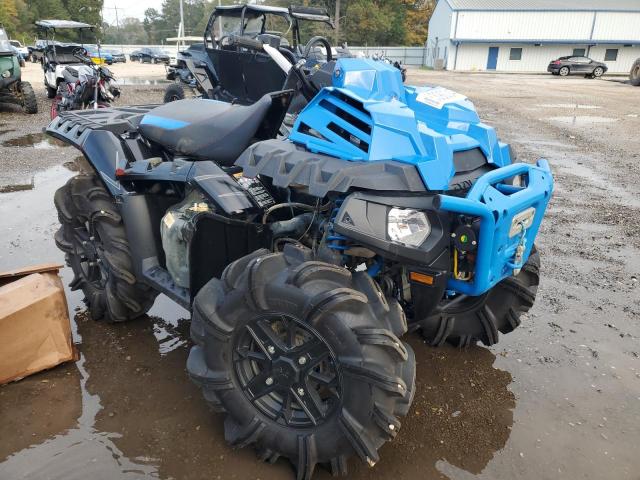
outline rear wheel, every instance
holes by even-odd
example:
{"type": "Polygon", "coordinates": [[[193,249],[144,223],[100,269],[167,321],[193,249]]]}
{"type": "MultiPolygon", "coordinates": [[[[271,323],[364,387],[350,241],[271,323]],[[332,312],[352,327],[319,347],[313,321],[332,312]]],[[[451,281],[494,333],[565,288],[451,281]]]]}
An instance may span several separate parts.
{"type": "Polygon", "coordinates": [[[497,343],[499,339],[499,333],[508,334],[521,324],[520,316],[531,308],[535,301],[539,280],[540,256],[534,247],[527,262],[517,276],[508,277],[482,296],[473,297],[461,295],[441,304],[432,315],[419,322],[424,338],[433,346],[441,346],[446,342],[457,346],[466,347],[479,341],[488,346],[497,343]]]}
{"type": "Polygon", "coordinates": [[[559,72],[557,73],[561,76],[565,76],[569,75],[570,71],[569,67],[563,66],[565,67],[560,68],[559,72]]]}
{"type": "Polygon", "coordinates": [[[38,112],[38,108],[36,96],[34,91],[30,83],[23,81],[19,83],[18,90],[21,96],[22,104],[25,113],[30,114],[35,114],[38,112]]]}
{"type": "Polygon", "coordinates": [[[185,98],[185,93],[184,89],[181,84],[177,83],[173,83],[166,88],[164,96],[164,103],[168,103],[174,101],[180,100],[185,98]]]}
{"type": "Polygon", "coordinates": [[[634,63],[631,69],[630,74],[630,83],[634,86],[640,86],[640,58],[634,62],[634,63]]]}
{"type": "Polygon", "coordinates": [[[133,266],[128,243],[123,223],[111,196],[94,175],[80,175],[69,180],[66,185],[57,190],[54,199],[61,225],[55,236],[56,244],[66,255],[67,264],[71,267],[74,273],[74,278],[70,285],[72,290],[82,289],[85,295],[85,301],[94,320],[104,320],[108,322],[119,322],[133,319],[146,313],[152,305],[157,294],[151,289],[137,280],[133,272],[133,266]]]}
{"type": "Polygon", "coordinates": [[[365,272],[352,273],[343,268],[321,262],[304,260],[304,250],[286,246],[285,253],[256,252],[229,265],[220,279],[213,279],[196,295],[191,331],[194,342],[187,365],[191,378],[203,389],[204,397],[216,411],[226,411],[225,437],[231,444],[241,447],[253,444],[263,460],[274,462],[281,456],[289,459],[297,469],[297,479],[310,479],[317,464],[327,464],[335,475],[346,473],[346,459],[354,453],[371,466],[379,460],[377,449],[395,436],[401,426],[398,418],[407,414],[415,389],[415,359],[411,348],[397,338],[407,330],[404,315],[396,300],[387,300],[365,272]]]}

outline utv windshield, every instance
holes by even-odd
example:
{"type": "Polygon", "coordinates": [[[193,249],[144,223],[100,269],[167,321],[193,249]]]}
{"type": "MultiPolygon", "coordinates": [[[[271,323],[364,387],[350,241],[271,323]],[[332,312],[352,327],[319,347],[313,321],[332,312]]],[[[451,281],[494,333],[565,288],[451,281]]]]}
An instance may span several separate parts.
{"type": "Polygon", "coordinates": [[[9,53],[13,53],[11,46],[6,33],[4,29],[0,27],[0,53],[6,54],[9,53]]]}
{"type": "Polygon", "coordinates": [[[207,43],[210,48],[214,43],[218,43],[222,40],[231,36],[246,36],[254,38],[258,35],[266,33],[277,35],[288,41],[294,40],[291,37],[291,31],[292,23],[286,11],[279,11],[280,9],[272,11],[265,11],[246,9],[243,16],[242,9],[230,9],[227,11],[218,11],[210,27],[207,32],[207,43]]]}

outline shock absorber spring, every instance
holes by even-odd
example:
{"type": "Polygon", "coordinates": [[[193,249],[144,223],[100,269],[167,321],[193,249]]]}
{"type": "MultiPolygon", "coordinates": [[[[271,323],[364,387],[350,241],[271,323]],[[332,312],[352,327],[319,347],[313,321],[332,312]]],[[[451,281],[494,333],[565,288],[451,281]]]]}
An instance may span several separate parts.
{"type": "Polygon", "coordinates": [[[342,252],[350,247],[346,243],[348,238],[335,232],[333,228],[336,218],[344,199],[340,198],[334,201],[334,206],[331,212],[327,228],[327,232],[326,243],[327,247],[337,251],[342,252]]]}

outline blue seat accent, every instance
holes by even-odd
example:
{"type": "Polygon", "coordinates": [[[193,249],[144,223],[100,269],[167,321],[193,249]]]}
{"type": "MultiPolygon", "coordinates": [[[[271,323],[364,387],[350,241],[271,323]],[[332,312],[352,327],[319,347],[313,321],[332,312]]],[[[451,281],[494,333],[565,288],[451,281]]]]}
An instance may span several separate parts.
{"type": "Polygon", "coordinates": [[[174,130],[178,129],[183,128],[189,125],[189,122],[153,115],[147,114],[141,119],[140,125],[144,125],[151,126],[159,128],[166,130],[174,130]]]}

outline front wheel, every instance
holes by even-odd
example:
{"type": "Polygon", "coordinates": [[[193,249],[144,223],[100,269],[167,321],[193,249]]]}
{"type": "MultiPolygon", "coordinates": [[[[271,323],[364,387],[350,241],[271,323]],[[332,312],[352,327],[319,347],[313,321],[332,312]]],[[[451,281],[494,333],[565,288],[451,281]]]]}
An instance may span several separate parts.
{"type": "Polygon", "coordinates": [[[498,343],[500,333],[506,334],[511,332],[521,324],[520,316],[531,308],[535,302],[539,281],[540,257],[534,246],[528,260],[518,275],[506,278],[483,295],[475,297],[460,295],[442,302],[430,316],[418,323],[427,342],[433,346],[442,346],[445,342],[462,347],[466,347],[479,341],[488,346],[498,343]]]}
{"type": "Polygon", "coordinates": [[[183,99],[185,98],[185,93],[184,89],[181,84],[177,83],[173,83],[166,88],[164,96],[164,103],[167,103],[183,99]]]}
{"type": "Polygon", "coordinates": [[[22,106],[26,114],[36,114],[38,111],[38,106],[36,96],[34,91],[30,83],[22,81],[19,84],[18,89],[21,95],[22,106]]]}
{"type": "Polygon", "coordinates": [[[629,78],[630,80],[631,85],[636,86],[640,86],[640,58],[634,62],[634,63],[631,69],[629,78]]]}
{"type": "Polygon", "coordinates": [[[206,400],[216,411],[226,411],[225,439],[235,446],[255,445],[262,460],[274,462],[281,456],[289,459],[296,469],[298,479],[310,479],[317,464],[327,464],[334,475],[346,474],[346,459],[354,453],[371,466],[379,460],[378,449],[397,434],[400,427],[399,418],[407,414],[415,389],[415,359],[412,349],[397,337],[406,332],[406,320],[398,302],[386,298],[365,272],[352,273],[342,267],[304,259],[306,249],[286,247],[283,254],[260,250],[229,265],[220,279],[212,279],[195,297],[191,334],[196,345],[192,348],[187,365],[190,376],[202,389],[206,400]]]}
{"type": "Polygon", "coordinates": [[[596,67],[593,72],[592,74],[594,78],[598,78],[602,76],[604,73],[604,69],[601,67],[596,67]]]}
{"type": "Polygon", "coordinates": [[[48,99],[52,99],[56,97],[58,89],[56,88],[58,87],[52,87],[45,83],[47,96],[48,99]]]}

